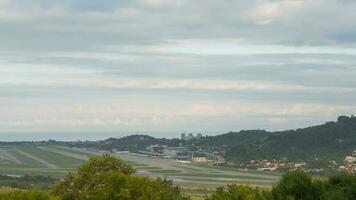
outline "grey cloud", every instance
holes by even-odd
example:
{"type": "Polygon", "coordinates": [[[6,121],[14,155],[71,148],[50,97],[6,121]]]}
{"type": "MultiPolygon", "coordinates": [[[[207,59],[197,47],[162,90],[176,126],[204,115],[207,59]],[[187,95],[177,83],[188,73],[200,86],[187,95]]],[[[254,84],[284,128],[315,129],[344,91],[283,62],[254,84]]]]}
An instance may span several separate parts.
{"type": "MultiPolygon", "coordinates": [[[[138,0],[102,1],[66,0],[62,1],[44,0],[21,1],[17,0],[5,0],[0,2],[0,73],[0,107],[12,106],[21,108],[19,115],[35,104],[40,112],[44,112],[47,107],[71,108],[75,105],[85,105],[90,108],[109,104],[123,106],[129,105],[153,108],[148,114],[136,111],[125,120],[134,120],[135,116],[152,118],[156,111],[167,105],[179,111],[181,105],[196,102],[214,102],[224,105],[230,102],[240,101],[244,103],[288,106],[296,104],[329,105],[337,111],[325,114],[321,112],[314,113],[306,112],[269,115],[262,113],[240,116],[217,114],[209,116],[183,116],[173,112],[171,120],[166,116],[164,129],[187,130],[192,129],[220,131],[247,128],[269,128],[273,129],[297,127],[332,119],[354,105],[356,98],[354,91],[356,87],[356,63],[355,52],[347,52],[356,48],[356,2],[349,0],[253,0],[249,1],[215,0],[138,0]],[[93,84],[119,81],[124,79],[136,80],[144,78],[148,86],[154,84],[157,79],[167,82],[165,87],[143,87],[141,82],[138,87],[115,87],[115,85],[93,84]],[[292,86],[290,92],[286,89],[256,89],[260,85],[244,89],[223,87],[234,81],[240,82],[275,84],[279,86],[292,86]],[[186,85],[180,86],[180,81],[203,81],[203,87],[190,88],[186,85]],[[270,122],[269,118],[278,118],[279,123],[270,122]],[[229,50],[231,46],[240,47],[239,51],[229,50]],[[196,46],[195,40],[206,45],[196,46]],[[215,81],[222,81],[215,88],[215,81]],[[208,52],[205,48],[215,51],[214,53],[208,52]],[[322,51],[326,48],[336,51],[322,51]],[[315,91],[302,88],[316,88],[315,91]],[[171,50],[172,46],[179,50],[171,50]],[[220,47],[213,45],[221,43],[220,47]]],[[[26,124],[35,121],[36,116],[29,115],[26,124]]],[[[137,127],[155,129],[146,124],[137,127]]],[[[107,130],[117,130],[121,127],[108,127],[107,130]]],[[[73,119],[71,115],[63,115],[62,118],[73,119]]],[[[80,126],[79,130],[87,130],[91,128],[80,126]]],[[[59,123],[65,123],[66,119],[59,119],[59,123]]],[[[86,116],[76,115],[79,119],[86,116]]],[[[6,118],[5,113],[0,116],[6,118]]]]}
{"type": "Polygon", "coordinates": [[[288,84],[300,84],[308,86],[352,87],[356,87],[356,82],[354,78],[356,75],[356,60],[353,55],[321,54],[277,54],[242,56],[240,55],[222,55],[218,56],[192,55],[186,55],[182,54],[172,55],[150,54],[146,55],[126,54],[117,54],[117,58],[124,57],[124,59],[110,60],[103,58],[82,58],[60,57],[33,57],[13,60],[14,63],[20,63],[49,65],[53,63],[70,68],[82,70],[92,70],[94,74],[101,75],[104,80],[105,76],[130,77],[150,77],[173,78],[182,78],[199,79],[204,78],[230,80],[265,81],[282,82],[288,84]],[[125,59],[126,55],[129,58],[125,59]],[[330,80],[336,80],[331,82],[330,80]]]}
{"type": "Polygon", "coordinates": [[[341,1],[332,0],[327,2],[323,0],[311,1],[233,1],[184,1],[159,1],[155,4],[149,4],[142,1],[93,1],[89,3],[81,1],[49,1],[33,1],[29,4],[24,4],[20,1],[11,1],[12,6],[7,9],[6,4],[1,7],[6,13],[0,16],[1,32],[1,43],[8,44],[2,48],[25,48],[33,50],[82,50],[99,48],[108,45],[115,45],[128,43],[133,44],[141,43],[145,41],[154,41],[158,42],[173,39],[202,38],[213,39],[232,38],[255,43],[296,44],[301,45],[334,44],[354,44],[356,40],[354,36],[356,23],[355,4],[345,4],[341,1]],[[254,15],[253,8],[263,5],[268,7],[270,3],[272,7],[272,12],[277,12],[270,17],[268,13],[256,14],[266,18],[261,20],[271,20],[266,25],[256,24],[249,15],[254,15]],[[301,2],[300,5],[289,6],[290,2],[301,2]],[[14,17],[6,17],[10,12],[14,17]],[[67,5],[62,8],[60,4],[67,5]],[[246,14],[251,10],[252,14],[246,14]]]}

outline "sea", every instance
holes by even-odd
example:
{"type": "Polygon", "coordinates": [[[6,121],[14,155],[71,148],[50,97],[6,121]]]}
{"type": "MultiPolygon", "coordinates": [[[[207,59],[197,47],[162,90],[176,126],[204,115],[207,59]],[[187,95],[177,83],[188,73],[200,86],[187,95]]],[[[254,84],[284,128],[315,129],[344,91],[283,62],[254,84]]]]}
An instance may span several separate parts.
{"type": "Polygon", "coordinates": [[[179,138],[181,132],[170,131],[138,132],[89,132],[91,131],[83,132],[75,132],[45,131],[39,132],[0,132],[0,142],[25,141],[42,141],[46,140],[69,141],[93,141],[104,140],[110,138],[118,138],[131,135],[140,134],[144,135],[148,135],[159,138],[179,138]]]}

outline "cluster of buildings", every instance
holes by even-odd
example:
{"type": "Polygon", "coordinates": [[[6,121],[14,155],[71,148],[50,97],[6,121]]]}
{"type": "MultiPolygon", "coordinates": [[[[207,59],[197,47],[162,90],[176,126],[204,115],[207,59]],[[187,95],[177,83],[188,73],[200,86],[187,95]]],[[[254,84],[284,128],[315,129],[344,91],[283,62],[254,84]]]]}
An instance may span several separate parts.
{"type": "Polygon", "coordinates": [[[205,154],[205,153],[193,151],[188,148],[183,146],[181,147],[169,147],[165,145],[151,145],[146,148],[146,151],[141,151],[138,153],[144,154],[150,156],[175,159],[179,161],[189,162],[202,163],[208,163],[213,162],[212,160],[208,159],[208,158],[205,154]]]}
{"type": "MultiPolygon", "coordinates": [[[[148,146],[143,150],[138,151],[139,155],[143,156],[154,157],[164,158],[175,159],[180,162],[195,163],[224,163],[225,161],[222,156],[218,155],[218,151],[207,151],[197,147],[193,144],[189,144],[185,145],[182,143],[178,146],[174,147],[165,145],[157,144],[148,146]]],[[[181,136],[181,140],[184,141],[199,140],[203,138],[203,135],[199,133],[195,134],[189,133],[190,134],[182,133],[181,136]]]]}
{"type": "MultiPolygon", "coordinates": [[[[317,169],[308,169],[307,163],[303,162],[289,162],[287,158],[281,158],[283,159],[263,160],[251,160],[245,163],[240,165],[240,167],[245,168],[254,168],[258,170],[259,171],[274,171],[278,169],[280,170],[282,169],[295,170],[300,169],[305,170],[311,172],[321,172],[325,170],[323,168],[317,169]]],[[[336,161],[329,161],[329,167],[333,168],[335,170],[339,166],[339,171],[342,171],[354,174],[356,174],[356,150],[354,150],[351,155],[349,155],[345,157],[343,165],[340,166],[339,165],[336,161]],[[332,167],[335,166],[335,168],[332,167]]],[[[318,160],[318,157],[313,159],[318,160]]]]}
{"type": "Polygon", "coordinates": [[[305,162],[288,162],[288,160],[287,158],[283,158],[281,159],[277,159],[269,160],[263,159],[265,160],[250,160],[250,161],[246,163],[241,165],[240,167],[247,168],[255,168],[259,171],[275,171],[275,170],[284,168],[285,169],[293,169],[291,170],[301,169],[305,168],[306,164],[305,162]]]}
{"type": "Polygon", "coordinates": [[[343,165],[339,167],[340,171],[347,171],[345,172],[356,174],[356,150],[354,150],[352,154],[348,156],[345,157],[344,161],[344,165],[343,165]]]}

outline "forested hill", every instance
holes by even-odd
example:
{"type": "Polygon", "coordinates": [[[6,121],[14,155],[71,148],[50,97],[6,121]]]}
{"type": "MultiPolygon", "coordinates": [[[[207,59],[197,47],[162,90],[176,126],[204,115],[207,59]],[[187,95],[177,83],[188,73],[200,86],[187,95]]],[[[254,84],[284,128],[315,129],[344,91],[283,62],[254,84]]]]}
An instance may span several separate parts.
{"type": "Polygon", "coordinates": [[[89,142],[75,142],[68,144],[71,146],[89,148],[95,148],[103,150],[108,150],[110,151],[114,149],[120,151],[131,151],[136,152],[134,151],[144,150],[147,146],[159,144],[158,145],[176,146],[180,146],[181,140],[177,139],[173,139],[157,138],[151,136],[145,135],[129,135],[131,136],[127,136],[120,138],[110,138],[106,140],[101,141],[89,142]]]}
{"type": "Polygon", "coordinates": [[[205,147],[212,146],[221,146],[219,145],[234,146],[249,143],[254,143],[260,141],[264,141],[268,136],[272,134],[271,132],[268,132],[264,130],[242,130],[244,131],[236,132],[230,132],[228,133],[215,136],[211,136],[205,137],[199,141],[195,141],[195,144],[199,146],[207,146],[205,147]]]}
{"type": "Polygon", "coordinates": [[[339,161],[356,149],[356,117],[352,116],[350,117],[340,116],[336,122],[328,122],[322,125],[299,129],[276,132],[254,131],[250,132],[242,131],[238,133],[231,133],[208,138],[205,140],[206,144],[210,144],[213,140],[216,144],[227,144],[231,147],[226,156],[228,160],[231,160],[239,162],[254,159],[269,159],[286,157],[291,160],[301,160],[305,161],[318,160],[321,162],[331,160],[339,160],[339,161]]]}
{"type": "MultiPolygon", "coordinates": [[[[292,161],[325,162],[332,160],[341,161],[345,156],[350,154],[354,150],[356,150],[356,117],[352,116],[351,117],[341,116],[334,122],[328,122],[322,125],[315,126],[293,130],[274,132],[270,132],[263,130],[251,130],[236,132],[231,132],[221,135],[204,137],[198,140],[185,141],[178,139],[155,138],[147,135],[135,135],[119,138],[112,138],[102,141],[72,142],[64,143],[70,146],[94,148],[103,150],[136,151],[143,150],[148,146],[157,144],[171,146],[185,146],[193,149],[197,149],[219,151],[226,151],[226,158],[228,161],[243,162],[251,160],[287,158],[292,161]]],[[[54,143],[65,144],[54,141],[43,142],[45,143],[54,143]]]]}

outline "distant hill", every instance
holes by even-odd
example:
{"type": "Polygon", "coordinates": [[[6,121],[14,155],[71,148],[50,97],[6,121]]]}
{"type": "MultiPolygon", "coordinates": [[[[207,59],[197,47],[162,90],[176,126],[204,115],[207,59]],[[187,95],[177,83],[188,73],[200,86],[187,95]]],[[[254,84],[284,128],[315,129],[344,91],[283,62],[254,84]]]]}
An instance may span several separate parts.
{"type": "Polygon", "coordinates": [[[339,161],[352,152],[352,150],[356,149],[356,117],[352,116],[350,117],[342,116],[337,119],[337,122],[328,122],[322,125],[299,129],[276,132],[270,132],[258,130],[254,131],[243,131],[236,133],[231,133],[210,137],[200,142],[201,145],[228,145],[230,148],[226,155],[227,160],[238,162],[242,162],[254,159],[269,159],[286,157],[291,160],[316,161],[324,162],[332,159],[339,161]]]}
{"type": "Polygon", "coordinates": [[[118,138],[110,138],[106,140],[101,141],[89,142],[82,142],[80,143],[76,142],[71,144],[71,146],[91,148],[95,148],[103,150],[107,150],[111,151],[111,150],[115,149],[119,151],[130,151],[135,152],[140,150],[144,150],[147,146],[159,144],[160,145],[175,146],[179,146],[180,142],[182,141],[178,139],[174,139],[156,138],[151,136],[145,135],[131,135],[126,137],[118,138]]]}
{"type": "Polygon", "coordinates": [[[272,132],[261,130],[246,130],[238,132],[231,132],[221,135],[204,137],[200,140],[184,141],[177,139],[160,139],[145,135],[133,135],[121,138],[112,138],[102,141],[92,142],[72,143],[73,146],[82,147],[92,147],[105,150],[110,150],[115,149],[124,151],[136,151],[141,150],[150,145],[158,144],[172,146],[186,145],[193,149],[200,149],[211,150],[223,146],[226,151],[225,159],[239,163],[251,160],[287,158],[292,161],[305,161],[317,165],[319,164],[325,166],[329,160],[341,161],[344,157],[352,152],[356,147],[356,117],[340,116],[336,122],[328,122],[321,125],[291,130],[272,132]]]}
{"type": "Polygon", "coordinates": [[[252,143],[260,141],[264,141],[271,133],[264,130],[242,130],[244,131],[236,132],[230,132],[228,133],[215,136],[210,136],[206,137],[201,140],[197,141],[195,141],[195,144],[199,146],[213,146],[226,145],[232,147],[230,146],[242,145],[248,143],[252,143]]]}

